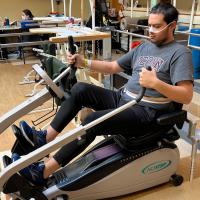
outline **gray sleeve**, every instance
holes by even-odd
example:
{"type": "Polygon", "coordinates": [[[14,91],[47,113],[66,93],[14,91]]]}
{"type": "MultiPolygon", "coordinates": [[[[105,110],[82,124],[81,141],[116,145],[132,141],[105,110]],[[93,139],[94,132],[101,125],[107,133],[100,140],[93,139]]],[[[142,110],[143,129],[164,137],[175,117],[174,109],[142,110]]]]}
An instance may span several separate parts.
{"type": "Polygon", "coordinates": [[[172,84],[175,85],[179,82],[182,81],[188,80],[193,82],[193,71],[192,56],[190,50],[186,48],[182,49],[178,49],[180,50],[175,54],[173,60],[172,58],[172,63],[170,69],[170,73],[172,84]]]}
{"type": "Polygon", "coordinates": [[[133,48],[132,50],[127,53],[118,59],[117,62],[122,69],[124,69],[124,71],[128,71],[132,70],[132,68],[131,64],[134,52],[133,48]]]}

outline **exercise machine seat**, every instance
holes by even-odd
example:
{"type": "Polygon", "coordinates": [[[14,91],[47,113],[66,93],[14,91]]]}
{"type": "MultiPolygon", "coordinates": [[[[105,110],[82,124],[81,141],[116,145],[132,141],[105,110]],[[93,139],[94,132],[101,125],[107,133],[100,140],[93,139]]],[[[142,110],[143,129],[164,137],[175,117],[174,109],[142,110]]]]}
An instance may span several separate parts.
{"type": "Polygon", "coordinates": [[[128,150],[132,150],[151,145],[156,142],[160,139],[166,139],[169,141],[174,141],[178,139],[180,137],[174,125],[176,125],[177,128],[181,129],[185,120],[187,119],[187,112],[183,110],[179,111],[177,111],[167,114],[161,115],[156,121],[157,126],[157,130],[152,130],[138,137],[127,136],[121,135],[117,135],[114,137],[115,141],[119,144],[121,148],[128,150]]]}

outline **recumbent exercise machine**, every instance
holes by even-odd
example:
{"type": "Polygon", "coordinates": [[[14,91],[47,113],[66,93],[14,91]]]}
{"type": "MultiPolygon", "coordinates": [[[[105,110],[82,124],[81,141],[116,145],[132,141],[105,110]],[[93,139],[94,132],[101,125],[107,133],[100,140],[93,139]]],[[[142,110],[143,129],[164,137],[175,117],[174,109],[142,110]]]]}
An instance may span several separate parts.
{"type": "MultiPolygon", "coordinates": [[[[12,194],[15,199],[33,199],[37,200],[70,199],[78,200],[101,199],[123,195],[131,193],[158,185],[170,181],[176,186],[180,185],[183,181],[182,176],[176,174],[178,164],[180,157],[178,148],[173,142],[179,138],[178,129],[182,128],[183,124],[187,117],[186,111],[180,110],[172,113],[166,114],[158,118],[156,123],[161,127],[153,132],[148,132],[144,135],[140,137],[126,137],[119,135],[106,138],[92,148],[79,158],[56,172],[52,176],[48,178],[47,184],[40,186],[34,186],[17,172],[30,164],[43,158],[53,151],[81,136],[85,134],[88,129],[122,111],[140,101],[145,93],[145,89],[143,87],[136,100],[133,100],[111,112],[84,126],[80,126],[57,138],[53,141],[34,151],[30,147],[26,141],[20,143],[21,140],[16,140],[14,147],[12,149],[12,153],[16,152],[24,156],[16,162],[12,163],[10,158],[6,154],[3,158],[4,168],[0,175],[0,190],[7,194],[12,194]]],[[[57,85],[50,80],[46,78],[52,91],[58,90],[57,85]]],[[[16,127],[14,129],[15,135],[19,138],[22,134],[20,128],[16,127]]]]}

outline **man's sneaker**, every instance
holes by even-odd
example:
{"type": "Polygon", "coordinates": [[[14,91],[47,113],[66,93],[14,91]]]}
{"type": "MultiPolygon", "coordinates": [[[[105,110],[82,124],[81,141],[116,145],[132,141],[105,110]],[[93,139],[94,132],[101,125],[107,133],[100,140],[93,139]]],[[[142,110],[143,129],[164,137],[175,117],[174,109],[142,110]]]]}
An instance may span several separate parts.
{"type": "MultiPolygon", "coordinates": [[[[45,185],[46,181],[47,180],[43,178],[43,174],[45,166],[43,161],[39,162],[37,162],[32,164],[25,168],[19,171],[20,174],[33,184],[36,185],[45,185]]],[[[20,156],[18,154],[14,153],[13,155],[12,153],[12,162],[16,161],[16,160],[20,159],[20,156]]]]}
{"type": "Polygon", "coordinates": [[[46,140],[47,130],[42,130],[38,131],[33,128],[32,128],[24,121],[20,121],[20,124],[19,125],[24,138],[25,140],[26,138],[26,141],[36,149],[46,144],[46,140]]]}

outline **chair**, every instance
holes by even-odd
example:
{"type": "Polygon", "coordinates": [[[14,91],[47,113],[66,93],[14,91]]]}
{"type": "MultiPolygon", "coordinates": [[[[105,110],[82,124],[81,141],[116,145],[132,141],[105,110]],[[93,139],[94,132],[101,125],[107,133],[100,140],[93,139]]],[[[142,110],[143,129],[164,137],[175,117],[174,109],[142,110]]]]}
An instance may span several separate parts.
{"type": "MultiPolygon", "coordinates": [[[[27,20],[25,21],[21,21],[21,31],[24,32],[29,32],[29,29],[32,28],[38,28],[40,27],[37,21],[31,20],[27,20]]],[[[40,35],[27,35],[23,36],[23,35],[19,37],[20,42],[32,42],[41,41],[41,39],[40,35]]],[[[24,59],[23,60],[25,65],[24,47],[19,47],[19,53],[20,51],[19,58],[20,58],[24,59]]],[[[29,49],[31,48],[27,49],[27,50],[31,50],[29,49]]],[[[37,45],[36,46],[37,48],[37,45]]]]}

